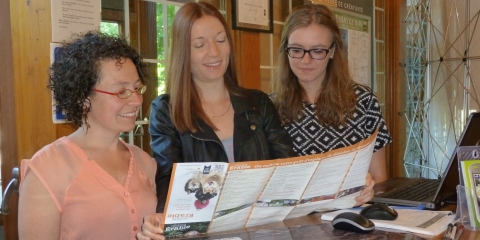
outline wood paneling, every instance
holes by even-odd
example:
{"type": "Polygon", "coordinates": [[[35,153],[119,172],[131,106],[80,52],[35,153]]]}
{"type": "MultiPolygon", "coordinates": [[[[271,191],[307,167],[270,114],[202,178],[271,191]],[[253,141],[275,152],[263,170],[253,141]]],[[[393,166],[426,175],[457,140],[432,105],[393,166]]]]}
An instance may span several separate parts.
{"type": "Polygon", "coordinates": [[[49,56],[49,46],[51,38],[50,9],[50,1],[43,0],[39,1],[11,1],[11,14],[17,16],[12,21],[12,44],[14,67],[14,77],[16,112],[17,146],[19,158],[29,158],[42,147],[56,139],[56,131],[55,126],[52,122],[51,111],[51,95],[47,88],[48,78],[49,56]]]}
{"type": "MultiPolygon", "coordinates": [[[[3,62],[0,69],[2,73],[1,86],[1,125],[0,129],[1,135],[2,177],[4,187],[8,184],[13,166],[19,166],[21,159],[30,158],[36,151],[60,137],[69,134],[75,129],[65,124],[56,125],[52,123],[51,104],[51,94],[47,88],[49,61],[49,46],[51,39],[51,33],[50,0],[28,1],[12,1],[1,1],[0,9],[0,15],[2,43],[0,50],[3,62]]],[[[4,220],[5,240],[18,239],[17,215],[18,197],[15,193],[10,201],[11,213],[4,220]]]]}
{"type": "MultiPolygon", "coordinates": [[[[0,83],[0,157],[1,165],[2,189],[5,189],[11,178],[12,168],[17,165],[16,135],[15,122],[15,112],[13,76],[13,56],[11,46],[12,42],[10,20],[10,6],[9,1],[0,1],[0,43],[0,55],[2,59],[2,64],[0,64],[0,83]]],[[[11,208],[11,215],[1,217],[6,239],[17,239],[17,231],[18,200],[18,196],[14,193],[8,203],[11,208]]]]}
{"type": "Polygon", "coordinates": [[[260,72],[260,38],[259,33],[253,32],[242,31],[234,30],[234,44],[236,59],[237,73],[239,80],[239,82],[242,87],[254,89],[261,89],[260,72]]]}
{"type": "MultiPolygon", "coordinates": [[[[260,37],[259,33],[255,32],[242,31],[238,30],[234,30],[230,28],[233,39],[234,50],[236,65],[237,74],[240,86],[247,88],[256,89],[261,89],[260,60],[260,37]]],[[[232,11],[231,1],[227,1],[226,12],[231,13],[232,11]]],[[[232,27],[232,14],[227,14],[227,24],[232,27]]]]}
{"type": "Polygon", "coordinates": [[[386,46],[386,82],[385,86],[386,106],[386,120],[393,138],[393,142],[387,152],[387,161],[390,163],[388,167],[390,177],[405,176],[405,172],[403,164],[403,159],[405,146],[406,132],[406,124],[403,115],[403,109],[405,109],[405,76],[404,69],[399,65],[404,59],[401,46],[405,46],[404,27],[402,13],[406,5],[405,0],[399,1],[385,1],[385,18],[386,34],[385,38],[386,46]]]}

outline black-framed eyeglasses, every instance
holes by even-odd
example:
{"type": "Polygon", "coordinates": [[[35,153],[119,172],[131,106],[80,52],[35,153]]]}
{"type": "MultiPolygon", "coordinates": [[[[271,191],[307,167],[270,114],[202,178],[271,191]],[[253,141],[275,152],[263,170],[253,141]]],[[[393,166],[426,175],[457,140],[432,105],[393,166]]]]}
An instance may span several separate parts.
{"type": "Polygon", "coordinates": [[[111,95],[116,95],[118,98],[123,99],[129,98],[133,93],[134,92],[135,92],[139,95],[143,95],[145,92],[147,88],[148,87],[144,85],[140,85],[134,90],[127,89],[123,89],[117,92],[109,92],[101,90],[95,89],[93,89],[93,91],[111,95]]]}
{"type": "Polygon", "coordinates": [[[332,46],[328,49],[319,48],[306,50],[306,49],[301,48],[297,47],[286,47],[286,51],[289,57],[293,58],[302,59],[307,52],[311,58],[317,60],[321,60],[325,59],[333,46],[333,43],[332,46]]]}

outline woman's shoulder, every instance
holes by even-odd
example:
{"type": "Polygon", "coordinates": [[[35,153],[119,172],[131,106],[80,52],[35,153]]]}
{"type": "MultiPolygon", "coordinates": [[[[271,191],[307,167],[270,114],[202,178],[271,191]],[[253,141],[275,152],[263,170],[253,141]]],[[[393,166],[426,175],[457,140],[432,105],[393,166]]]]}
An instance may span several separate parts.
{"type": "Polygon", "coordinates": [[[55,141],[47,145],[46,145],[34,154],[31,159],[33,161],[50,162],[46,164],[53,164],[57,165],[62,162],[68,161],[72,162],[86,160],[87,158],[86,154],[77,146],[70,140],[66,137],[61,137],[55,141]]]}
{"type": "Polygon", "coordinates": [[[357,95],[366,94],[374,94],[373,90],[369,87],[368,86],[356,83],[356,84],[353,85],[353,87],[357,95]]]}
{"type": "Polygon", "coordinates": [[[169,94],[161,94],[152,101],[151,106],[154,109],[159,110],[166,111],[168,112],[170,108],[170,98],[169,94]]]}
{"type": "Polygon", "coordinates": [[[62,181],[63,185],[67,186],[83,167],[88,159],[87,155],[76,145],[66,137],[62,137],[45,146],[34,154],[31,158],[22,160],[21,166],[22,178],[26,175],[28,169],[32,169],[39,178],[49,185],[53,184],[57,181],[62,181]]]}
{"type": "Polygon", "coordinates": [[[170,102],[170,98],[169,94],[161,94],[155,98],[152,102],[153,105],[153,103],[158,104],[168,104],[170,102]]]}
{"type": "Polygon", "coordinates": [[[141,160],[147,158],[148,160],[149,163],[151,159],[152,160],[150,155],[142,149],[139,147],[135,145],[128,143],[122,141],[128,148],[132,153],[135,158],[140,158],[136,160],[141,160]]]}
{"type": "Polygon", "coordinates": [[[356,95],[358,100],[361,101],[368,101],[377,100],[377,98],[374,92],[370,87],[363,85],[359,84],[355,84],[354,87],[355,95],[356,95]]]}
{"type": "Polygon", "coordinates": [[[156,163],[155,161],[149,154],[139,147],[135,145],[127,143],[123,142],[129,149],[133,158],[141,170],[145,173],[153,180],[156,172],[156,163]]]}
{"type": "Polygon", "coordinates": [[[243,88],[243,92],[244,94],[247,98],[250,97],[256,100],[267,99],[269,98],[268,94],[267,94],[261,90],[255,89],[251,89],[243,88]]]}
{"type": "Polygon", "coordinates": [[[244,91],[250,94],[252,94],[260,96],[269,96],[266,93],[261,90],[256,89],[252,89],[244,88],[244,91]]]}

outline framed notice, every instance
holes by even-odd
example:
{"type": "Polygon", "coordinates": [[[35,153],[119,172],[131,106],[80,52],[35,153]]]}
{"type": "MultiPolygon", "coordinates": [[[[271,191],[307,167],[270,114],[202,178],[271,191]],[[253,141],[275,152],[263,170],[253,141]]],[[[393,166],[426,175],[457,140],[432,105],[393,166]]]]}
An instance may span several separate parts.
{"type": "Polygon", "coordinates": [[[232,17],[233,29],[237,30],[241,30],[258,32],[273,33],[273,0],[231,0],[232,6],[232,17]]]}

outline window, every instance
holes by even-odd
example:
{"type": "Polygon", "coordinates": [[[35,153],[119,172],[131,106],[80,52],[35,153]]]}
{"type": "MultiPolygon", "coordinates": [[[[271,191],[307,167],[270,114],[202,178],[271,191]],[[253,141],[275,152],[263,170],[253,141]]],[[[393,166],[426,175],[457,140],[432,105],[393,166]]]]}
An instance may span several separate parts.
{"type": "Polygon", "coordinates": [[[292,0],[285,1],[283,0],[273,0],[273,33],[260,33],[260,68],[261,86],[261,90],[267,93],[270,93],[269,85],[274,76],[274,72],[276,68],[277,60],[278,56],[277,51],[279,47],[281,35],[285,21],[287,17],[291,12],[293,8],[304,4],[304,1],[292,0]]]}
{"type": "MultiPolygon", "coordinates": [[[[165,79],[169,44],[168,46],[169,33],[174,17],[179,8],[186,3],[195,1],[181,0],[174,1],[160,0],[130,0],[125,8],[125,12],[129,12],[124,17],[126,25],[119,27],[120,31],[126,35],[131,43],[140,53],[143,58],[150,66],[148,74],[147,90],[144,97],[139,124],[133,133],[133,143],[150,153],[149,138],[148,134],[144,134],[147,130],[150,104],[157,96],[165,92],[165,79]]],[[[204,1],[216,6],[226,17],[226,0],[213,0],[211,1],[204,1]]]]}
{"type": "Polygon", "coordinates": [[[403,64],[406,76],[406,107],[403,113],[407,123],[406,136],[406,147],[404,157],[404,165],[408,177],[439,178],[443,174],[466,122],[467,116],[472,112],[480,110],[479,90],[480,81],[477,77],[480,51],[476,40],[480,33],[476,27],[479,9],[478,1],[471,0],[451,2],[418,0],[407,0],[406,5],[409,10],[405,20],[406,38],[405,60],[403,64]]]}
{"type": "Polygon", "coordinates": [[[119,35],[120,31],[119,26],[119,24],[115,22],[112,22],[102,21],[100,25],[100,31],[104,33],[108,33],[110,35],[119,35]]]}

